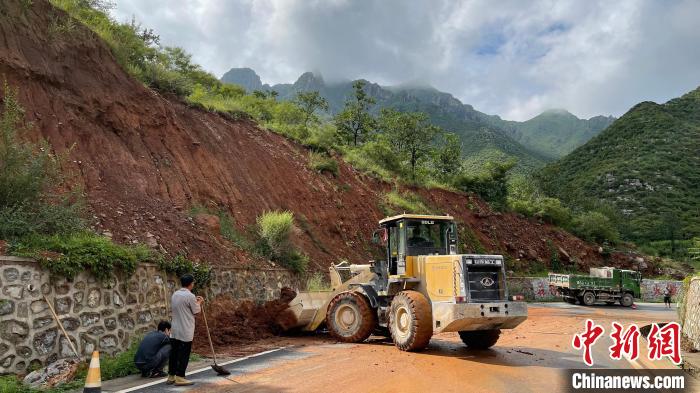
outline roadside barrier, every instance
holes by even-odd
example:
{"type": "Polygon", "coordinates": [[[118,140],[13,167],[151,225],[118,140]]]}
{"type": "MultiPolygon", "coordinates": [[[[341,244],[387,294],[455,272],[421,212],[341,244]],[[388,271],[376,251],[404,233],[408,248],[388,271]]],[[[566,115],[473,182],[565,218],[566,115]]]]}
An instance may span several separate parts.
{"type": "Polygon", "coordinates": [[[100,369],[99,352],[94,350],[90,363],[89,368],[86,379],[84,388],[83,393],[101,393],[101,378],[100,369]]]}

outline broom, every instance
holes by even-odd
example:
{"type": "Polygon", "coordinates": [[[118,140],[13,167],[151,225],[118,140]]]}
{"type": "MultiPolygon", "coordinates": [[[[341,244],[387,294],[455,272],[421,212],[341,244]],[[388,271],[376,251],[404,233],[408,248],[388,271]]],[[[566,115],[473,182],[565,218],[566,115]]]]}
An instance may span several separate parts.
{"type": "Polygon", "coordinates": [[[202,310],[203,318],[205,323],[205,327],[207,332],[208,339],[213,356],[214,364],[211,365],[211,368],[219,375],[230,375],[230,372],[223,367],[217,364],[216,355],[213,345],[212,339],[211,338],[205,311],[204,304],[201,308],[202,310]]]}

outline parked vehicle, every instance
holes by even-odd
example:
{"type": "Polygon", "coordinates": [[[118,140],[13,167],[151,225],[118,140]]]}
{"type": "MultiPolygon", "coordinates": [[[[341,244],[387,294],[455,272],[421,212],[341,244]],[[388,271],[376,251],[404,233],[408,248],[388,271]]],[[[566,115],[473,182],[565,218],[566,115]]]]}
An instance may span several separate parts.
{"type": "Polygon", "coordinates": [[[577,300],[581,304],[590,306],[598,302],[604,302],[610,305],[618,301],[622,306],[629,307],[633,305],[634,299],[641,298],[641,284],[642,278],[641,273],[637,271],[620,269],[612,267],[590,268],[590,275],[564,274],[549,273],[549,286],[556,288],[558,294],[562,296],[568,303],[575,304],[577,300]]]}

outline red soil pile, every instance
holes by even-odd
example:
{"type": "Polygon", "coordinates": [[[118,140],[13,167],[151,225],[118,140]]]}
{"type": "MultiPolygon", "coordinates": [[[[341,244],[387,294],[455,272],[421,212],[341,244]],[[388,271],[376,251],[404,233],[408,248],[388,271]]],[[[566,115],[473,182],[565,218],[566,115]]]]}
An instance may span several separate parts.
{"type": "MultiPolygon", "coordinates": [[[[288,307],[288,303],[296,296],[296,292],[287,287],[281,289],[281,294],[279,298],[259,305],[249,300],[237,301],[226,295],[217,297],[212,301],[205,305],[212,341],[215,347],[247,343],[280,334],[284,329],[277,320],[288,307]]],[[[201,313],[196,316],[196,326],[193,344],[193,351],[207,355],[211,352],[207,337],[203,314],[201,313]]]]}

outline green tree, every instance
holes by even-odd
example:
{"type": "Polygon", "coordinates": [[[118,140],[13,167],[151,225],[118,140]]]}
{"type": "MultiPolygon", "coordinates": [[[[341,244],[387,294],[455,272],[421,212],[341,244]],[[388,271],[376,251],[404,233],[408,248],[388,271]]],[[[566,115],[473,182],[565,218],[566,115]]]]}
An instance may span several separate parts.
{"type": "Polygon", "coordinates": [[[362,80],[358,80],[353,83],[354,93],[353,99],[346,101],[343,111],[337,114],[334,120],[337,128],[339,132],[347,141],[351,141],[355,147],[364,140],[374,129],[376,125],[376,119],[370,114],[369,109],[376,102],[373,98],[367,95],[364,89],[366,82],[362,80]]]}
{"type": "Polygon", "coordinates": [[[436,177],[441,181],[449,184],[459,172],[461,165],[462,144],[458,136],[453,133],[443,133],[442,140],[440,146],[436,149],[432,157],[433,165],[436,177]]]}
{"type": "Polygon", "coordinates": [[[270,99],[274,101],[278,96],[278,92],[274,90],[266,90],[268,91],[260,90],[256,90],[252,93],[254,97],[262,99],[270,99]]]}
{"type": "Polygon", "coordinates": [[[322,97],[318,91],[312,91],[308,92],[299,92],[293,101],[301,108],[304,115],[303,126],[305,130],[308,130],[309,122],[318,123],[319,119],[315,112],[319,110],[327,111],[329,107],[327,100],[323,97],[322,97]]]}
{"type": "Polygon", "coordinates": [[[492,204],[495,208],[502,209],[506,207],[507,203],[508,192],[507,179],[508,173],[516,164],[515,160],[504,162],[488,162],[486,165],[486,171],[475,175],[464,172],[457,176],[454,185],[459,189],[466,192],[473,192],[492,204]]]}
{"type": "Polygon", "coordinates": [[[386,108],[381,111],[379,119],[379,128],[382,134],[386,135],[398,155],[406,157],[409,164],[412,180],[416,180],[416,169],[433,150],[432,143],[435,137],[442,129],[429,123],[428,115],[421,112],[400,112],[396,110],[386,108]]]}
{"type": "Polygon", "coordinates": [[[615,243],[619,242],[619,233],[610,219],[605,215],[597,211],[591,211],[589,212],[585,212],[577,216],[573,221],[573,231],[579,236],[587,240],[602,243],[604,242],[615,243]]]}

